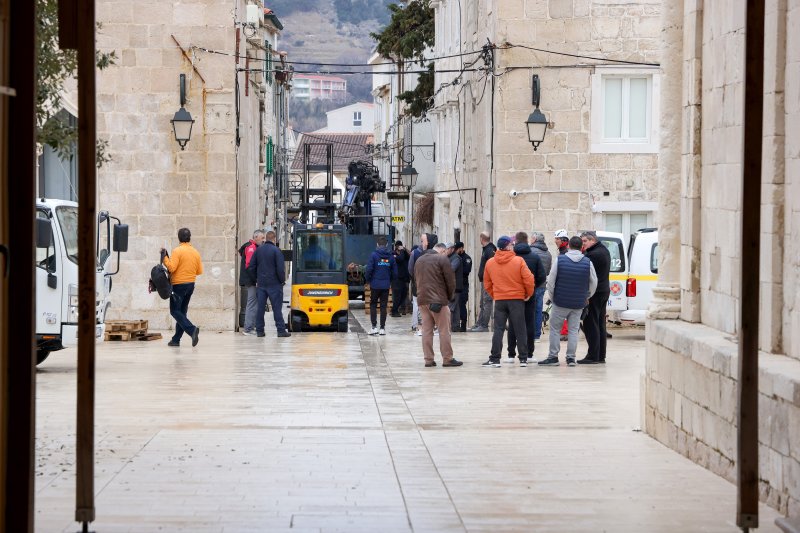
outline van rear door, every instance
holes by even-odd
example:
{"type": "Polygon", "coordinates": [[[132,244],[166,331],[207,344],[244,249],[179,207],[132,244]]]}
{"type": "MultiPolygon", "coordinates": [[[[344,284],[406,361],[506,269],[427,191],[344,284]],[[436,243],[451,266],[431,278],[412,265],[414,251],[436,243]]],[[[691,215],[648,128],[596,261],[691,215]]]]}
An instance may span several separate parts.
{"type": "Polygon", "coordinates": [[[622,311],[626,310],[628,304],[625,292],[625,285],[627,278],[627,269],[625,247],[623,241],[623,235],[620,233],[606,232],[597,232],[599,241],[608,249],[611,257],[609,279],[610,293],[607,308],[608,312],[615,311],[622,311]]]}
{"type": "Polygon", "coordinates": [[[653,289],[658,280],[658,231],[642,230],[637,233],[631,247],[630,256],[629,278],[635,281],[636,292],[634,296],[627,296],[627,312],[619,316],[624,322],[644,323],[647,309],[653,294],[653,289]]]}

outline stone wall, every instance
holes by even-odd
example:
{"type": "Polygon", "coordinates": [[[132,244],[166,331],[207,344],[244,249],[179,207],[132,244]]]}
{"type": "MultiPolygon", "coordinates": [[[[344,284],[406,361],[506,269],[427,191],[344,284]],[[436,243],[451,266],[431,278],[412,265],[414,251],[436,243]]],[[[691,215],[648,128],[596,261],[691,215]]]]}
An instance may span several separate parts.
{"type": "MultiPolygon", "coordinates": [[[[100,0],[97,7],[102,28],[98,36],[98,48],[117,51],[119,63],[101,72],[98,79],[98,136],[109,141],[108,151],[113,158],[99,173],[99,206],[130,225],[130,249],[123,256],[120,272],[114,279],[109,318],[148,319],[152,329],[168,329],[175,325],[168,313],[168,303],[147,292],[148,271],[158,262],[159,249],[164,245],[171,251],[177,244],[177,229],[187,226],[192,232],[192,243],[202,255],[206,273],[198,279],[189,314],[195,323],[209,329],[230,329],[234,325],[237,224],[251,232],[257,223],[255,203],[237,212],[237,162],[234,146],[235,123],[233,57],[191,52],[192,44],[233,53],[235,40],[234,1],[178,3],[100,0]],[[195,120],[191,139],[183,152],[175,141],[170,120],[179,107],[179,76],[182,72],[187,77],[187,109],[195,120]]],[[[239,161],[239,181],[242,191],[257,190],[261,181],[258,170],[259,122],[257,94],[253,89],[247,97],[242,86],[241,136],[243,149],[239,161]]],[[[236,0],[243,14],[244,1],[236,0]]],[[[244,38],[239,52],[244,55],[244,38]]]]}
{"type": "MultiPolygon", "coordinates": [[[[675,247],[661,247],[660,277],[680,278],[680,320],[663,320],[663,302],[653,302],[648,323],[644,406],[646,431],[658,440],[729,480],[735,481],[737,424],[739,299],[742,262],[759,261],[760,310],[759,401],[759,474],[761,499],[789,516],[800,517],[800,338],[797,290],[800,248],[794,236],[800,229],[797,204],[800,193],[800,142],[793,133],[800,129],[800,49],[796,30],[800,21],[800,1],[768,0],[766,7],[763,160],[760,257],[741,257],[740,246],[743,115],[746,110],[743,91],[744,5],[735,1],[702,2],[671,2],[665,13],[664,49],[683,54],[683,66],[668,61],[663,76],[683,80],[681,120],[671,123],[666,135],[683,138],[681,171],[675,174],[664,173],[662,187],[681,191],[680,209],[662,209],[670,225],[680,225],[680,262],[675,247]]],[[[672,147],[662,144],[662,155],[672,147]]]]}

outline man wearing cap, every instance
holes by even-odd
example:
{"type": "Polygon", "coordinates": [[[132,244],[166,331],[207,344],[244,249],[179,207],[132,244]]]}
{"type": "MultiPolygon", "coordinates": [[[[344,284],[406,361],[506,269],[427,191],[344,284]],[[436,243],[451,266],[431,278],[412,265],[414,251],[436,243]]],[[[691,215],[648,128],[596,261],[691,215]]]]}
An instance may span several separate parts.
{"type": "Polygon", "coordinates": [[[460,255],[462,261],[463,277],[463,286],[459,301],[459,311],[460,321],[457,331],[466,332],[467,316],[467,306],[469,295],[469,277],[471,273],[472,265],[472,259],[465,251],[463,242],[457,241],[454,246],[456,253],[460,255]]]}
{"type": "MultiPolygon", "coordinates": [[[[558,249],[559,255],[565,255],[569,250],[569,235],[566,229],[560,229],[555,232],[555,243],[558,249]]],[[[568,340],[568,325],[566,319],[562,325],[560,332],[560,340],[568,340]]],[[[552,292],[551,297],[552,299],[552,292]]]]}
{"type": "Polygon", "coordinates": [[[579,364],[604,364],[606,353],[606,320],[607,304],[610,294],[609,278],[611,258],[610,253],[606,246],[599,242],[595,231],[585,231],[580,234],[584,247],[584,254],[592,263],[598,279],[596,292],[590,299],[587,308],[587,314],[583,322],[584,332],[588,346],[588,351],[586,357],[578,361],[579,364]]]}
{"type": "Polygon", "coordinates": [[[463,263],[461,257],[456,251],[455,244],[447,243],[447,256],[449,260],[455,276],[456,287],[454,297],[448,304],[449,309],[451,313],[451,332],[455,332],[459,330],[460,320],[460,296],[463,290],[463,263]]]}
{"type": "MultiPolygon", "coordinates": [[[[490,294],[486,291],[485,286],[482,286],[480,301],[480,310],[478,318],[475,325],[469,330],[473,332],[487,332],[492,313],[493,304],[490,294]]],[[[485,231],[480,234],[480,240],[482,248],[482,253],[478,271],[478,279],[483,284],[485,266],[490,259],[494,257],[497,248],[491,241],[491,235],[485,231]]]]}
{"type": "Polygon", "coordinates": [[[526,367],[528,351],[525,317],[525,302],[533,296],[535,282],[533,275],[523,259],[514,253],[512,239],[503,235],[497,242],[497,251],[492,259],[487,262],[483,275],[484,286],[494,302],[494,330],[490,357],[482,366],[499,368],[506,325],[509,320],[516,333],[516,337],[520,366],[526,367]]]}
{"type": "Polygon", "coordinates": [[[565,319],[568,324],[568,339],[566,359],[568,366],[575,366],[581,312],[595,292],[597,285],[597,277],[591,261],[581,253],[582,241],[580,237],[574,236],[569,241],[570,250],[565,255],[559,255],[553,263],[547,282],[547,288],[553,300],[550,327],[550,344],[548,357],[537,364],[541,366],[559,366],[560,337],[559,328],[565,319]]]}
{"type": "Polygon", "coordinates": [[[396,240],[394,247],[394,257],[397,268],[397,278],[393,281],[392,290],[393,300],[391,317],[399,317],[405,313],[408,291],[409,275],[408,268],[408,264],[410,257],[408,252],[404,247],[402,241],[396,240]]]}
{"type": "Polygon", "coordinates": [[[423,252],[416,261],[414,276],[417,284],[418,303],[422,317],[422,343],[425,362],[425,367],[435,367],[433,346],[434,326],[438,326],[439,331],[440,349],[443,361],[442,366],[449,367],[460,366],[464,363],[453,358],[450,330],[450,314],[447,303],[454,297],[456,281],[450,262],[446,256],[447,248],[443,243],[435,244],[434,249],[423,252]]]}

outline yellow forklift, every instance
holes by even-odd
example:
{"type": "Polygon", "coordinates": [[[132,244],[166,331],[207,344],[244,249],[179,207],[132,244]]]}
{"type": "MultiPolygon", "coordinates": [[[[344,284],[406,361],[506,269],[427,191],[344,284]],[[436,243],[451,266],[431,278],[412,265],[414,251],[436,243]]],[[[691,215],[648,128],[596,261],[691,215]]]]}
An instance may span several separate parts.
{"type": "Polygon", "coordinates": [[[348,285],[345,261],[345,227],[340,224],[327,224],[319,222],[312,225],[296,224],[294,230],[292,257],[292,285],[289,323],[292,331],[299,331],[324,328],[342,332],[348,332],[348,285]]]}

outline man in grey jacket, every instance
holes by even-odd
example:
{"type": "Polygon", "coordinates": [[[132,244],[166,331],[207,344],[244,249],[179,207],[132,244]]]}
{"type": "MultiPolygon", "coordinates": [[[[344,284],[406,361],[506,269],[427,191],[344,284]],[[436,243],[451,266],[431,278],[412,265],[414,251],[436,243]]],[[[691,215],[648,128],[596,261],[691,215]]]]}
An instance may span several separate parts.
{"type": "Polygon", "coordinates": [[[583,243],[580,237],[574,236],[569,240],[569,251],[557,257],[553,263],[547,281],[547,289],[551,295],[553,303],[550,324],[550,345],[548,357],[537,364],[541,366],[559,366],[558,356],[560,349],[560,328],[565,319],[568,325],[568,339],[566,359],[568,366],[576,366],[576,354],[581,313],[596,290],[598,281],[596,273],[591,261],[581,253],[583,243]]]}
{"type": "MultiPolygon", "coordinates": [[[[533,253],[537,254],[540,259],[545,272],[545,276],[549,275],[552,263],[552,257],[545,242],[545,237],[543,233],[539,232],[534,232],[532,236],[533,244],[531,244],[531,249],[533,253]]],[[[534,341],[538,342],[540,338],[542,331],[543,308],[544,296],[547,286],[543,284],[535,289],[534,295],[535,303],[534,336],[534,341]]]]}

